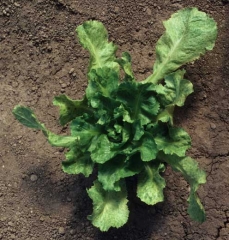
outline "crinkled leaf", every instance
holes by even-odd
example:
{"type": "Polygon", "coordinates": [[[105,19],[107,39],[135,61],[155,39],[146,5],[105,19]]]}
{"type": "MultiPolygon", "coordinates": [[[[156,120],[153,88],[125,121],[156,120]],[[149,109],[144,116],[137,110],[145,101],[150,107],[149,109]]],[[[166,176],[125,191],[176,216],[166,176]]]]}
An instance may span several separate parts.
{"type": "Polygon", "coordinates": [[[117,73],[112,69],[106,68],[108,67],[104,67],[96,70],[92,70],[89,74],[90,82],[89,80],[88,86],[86,90],[86,95],[91,104],[94,108],[99,108],[103,103],[104,97],[101,101],[100,96],[102,96],[107,98],[111,98],[114,97],[113,94],[116,90],[118,88],[118,84],[119,78],[117,73]]]}
{"type": "Polygon", "coordinates": [[[101,134],[101,130],[99,125],[97,124],[92,124],[86,121],[83,116],[82,117],[78,117],[74,119],[71,123],[70,127],[71,131],[71,135],[77,137],[78,139],[78,143],[80,146],[84,146],[88,145],[95,136],[97,137],[101,134]]]}
{"type": "Polygon", "coordinates": [[[128,177],[133,176],[141,171],[142,165],[140,161],[140,159],[130,159],[124,155],[118,155],[111,160],[103,164],[99,164],[98,176],[98,180],[102,183],[104,190],[111,191],[119,191],[122,189],[121,188],[119,184],[117,184],[120,179],[128,177]]]}
{"type": "Polygon", "coordinates": [[[127,222],[129,214],[127,203],[128,202],[126,188],[124,182],[122,185],[122,190],[118,192],[116,191],[105,191],[99,181],[95,181],[93,186],[87,191],[89,196],[93,202],[93,211],[92,215],[88,216],[88,219],[91,220],[93,225],[97,227],[102,231],[108,231],[110,227],[118,228],[122,226],[127,222]]]}
{"type": "Polygon", "coordinates": [[[120,125],[116,123],[115,125],[114,123],[114,127],[110,128],[107,128],[108,133],[107,135],[110,141],[114,143],[114,147],[116,148],[120,148],[121,147],[129,140],[130,136],[130,128],[129,124],[125,123],[123,123],[123,126],[120,125]]]}
{"type": "Polygon", "coordinates": [[[165,77],[165,85],[163,86],[160,84],[155,86],[154,88],[156,92],[157,92],[159,96],[160,104],[164,106],[172,105],[183,106],[186,99],[188,95],[190,95],[193,91],[193,86],[191,82],[183,78],[185,71],[186,70],[177,70],[177,71],[166,76],[165,77]]]}
{"type": "Polygon", "coordinates": [[[167,131],[166,131],[159,133],[158,133],[154,139],[157,145],[157,147],[158,149],[163,151],[166,154],[175,154],[182,157],[183,156],[185,156],[186,151],[191,145],[191,140],[189,134],[181,128],[174,127],[170,127],[168,130],[168,134],[167,131]]]}
{"type": "Polygon", "coordinates": [[[132,123],[134,122],[131,118],[130,114],[125,108],[123,104],[120,105],[120,106],[114,109],[114,118],[116,119],[121,117],[124,123],[125,122],[132,123]]]}
{"type": "Polygon", "coordinates": [[[140,147],[139,145],[135,150],[139,151],[141,156],[142,161],[150,161],[156,158],[158,151],[158,149],[153,137],[151,134],[145,133],[141,139],[140,139],[139,143],[140,147]]]}
{"type": "Polygon", "coordinates": [[[204,222],[205,220],[205,213],[204,208],[201,203],[200,200],[197,195],[196,192],[200,184],[204,184],[206,181],[206,174],[203,170],[199,169],[198,164],[195,160],[190,157],[179,157],[175,155],[164,155],[162,156],[161,156],[163,160],[170,164],[173,169],[182,173],[184,177],[190,185],[191,189],[190,194],[188,200],[189,203],[188,212],[191,218],[196,221],[200,222],[204,222]]]}
{"type": "Polygon", "coordinates": [[[165,165],[156,163],[150,162],[152,163],[145,163],[144,166],[143,170],[140,174],[138,180],[137,191],[137,195],[141,200],[149,205],[153,205],[164,200],[163,189],[165,186],[165,180],[160,175],[160,171],[164,170],[164,166],[165,165]]]}
{"type": "Polygon", "coordinates": [[[46,130],[43,124],[38,121],[34,113],[30,108],[18,105],[13,109],[13,113],[16,119],[22,124],[27,127],[46,131],[46,130]]]}
{"type": "Polygon", "coordinates": [[[191,62],[199,58],[207,50],[211,50],[213,49],[217,34],[217,27],[215,21],[211,18],[205,13],[200,11],[196,8],[185,8],[172,15],[170,19],[164,22],[164,24],[166,31],[162,36],[157,43],[156,48],[156,61],[153,68],[153,74],[146,80],[155,83],[164,78],[164,76],[174,71],[184,64],[191,62]]]}
{"type": "Polygon", "coordinates": [[[130,81],[134,80],[134,77],[133,72],[131,66],[131,57],[129,53],[128,52],[124,52],[123,54],[122,52],[122,56],[119,60],[118,58],[117,61],[124,71],[125,72],[125,76],[124,81],[130,81]]]}
{"type": "Polygon", "coordinates": [[[57,135],[53,133],[49,132],[51,131],[46,131],[46,135],[50,144],[53,146],[60,147],[68,147],[68,148],[72,146],[73,145],[78,145],[79,141],[79,138],[76,136],[65,136],[57,135]]]}
{"type": "Polygon", "coordinates": [[[173,123],[173,119],[174,105],[169,105],[167,106],[166,106],[164,110],[159,113],[157,117],[157,120],[166,123],[164,122],[169,122],[172,127],[173,123]]]}
{"type": "Polygon", "coordinates": [[[62,164],[62,168],[65,173],[72,174],[77,174],[81,173],[85,175],[87,177],[91,174],[93,170],[94,164],[92,161],[88,152],[82,152],[81,149],[76,146],[74,147],[72,147],[65,155],[67,160],[63,161],[62,164]]]}
{"type": "Polygon", "coordinates": [[[115,55],[117,48],[112,42],[108,43],[108,34],[106,29],[102,23],[97,21],[87,21],[82,24],[83,25],[78,26],[76,30],[78,35],[78,37],[82,46],[89,51],[90,55],[89,73],[92,69],[96,69],[105,67],[105,66],[118,72],[119,70],[119,66],[117,62],[115,62],[116,58],[115,55]]]}
{"type": "Polygon", "coordinates": [[[144,125],[150,122],[157,114],[159,110],[159,104],[155,98],[152,94],[152,92],[147,90],[149,84],[142,84],[134,82],[124,82],[119,85],[119,87],[117,93],[117,100],[121,101],[126,110],[129,112],[131,120],[133,120],[131,122],[136,120],[140,120],[142,125],[144,125]]]}
{"type": "Polygon", "coordinates": [[[73,100],[68,97],[65,95],[61,95],[54,98],[53,103],[54,105],[59,106],[60,110],[60,116],[59,120],[61,125],[64,125],[70,122],[77,117],[78,117],[84,114],[85,113],[94,113],[92,112],[93,110],[88,106],[88,102],[86,98],[85,97],[81,100],[73,100]]]}
{"type": "Polygon", "coordinates": [[[145,131],[144,132],[144,128],[141,124],[141,121],[139,120],[137,121],[135,121],[132,126],[134,135],[133,140],[136,141],[140,140],[142,136],[143,136],[145,131]]]}
{"type": "Polygon", "coordinates": [[[110,142],[108,138],[105,134],[101,134],[100,136],[96,137],[93,138],[90,146],[88,150],[91,153],[91,157],[94,162],[102,164],[114,157],[114,156],[118,154],[118,152],[113,150],[113,143],[110,142]]]}

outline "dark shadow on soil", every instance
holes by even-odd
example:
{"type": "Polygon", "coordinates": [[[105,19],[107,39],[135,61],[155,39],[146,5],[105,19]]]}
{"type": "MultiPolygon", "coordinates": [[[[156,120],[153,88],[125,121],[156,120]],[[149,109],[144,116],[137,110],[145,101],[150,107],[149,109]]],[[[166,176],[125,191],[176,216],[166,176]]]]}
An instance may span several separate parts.
{"type": "Polygon", "coordinates": [[[92,213],[92,203],[85,190],[91,186],[95,177],[95,172],[91,177],[87,178],[81,175],[74,176],[66,174],[64,179],[61,179],[56,182],[51,179],[52,172],[48,164],[42,164],[41,166],[29,168],[26,174],[29,177],[25,178],[22,187],[25,192],[29,195],[29,199],[39,208],[42,209],[44,215],[55,214],[59,211],[58,208],[66,204],[72,205],[69,210],[72,210],[72,215],[66,225],[75,230],[75,235],[71,236],[66,234],[67,240],[74,240],[87,232],[88,235],[92,234],[94,240],[108,240],[112,239],[139,240],[144,240],[149,239],[152,232],[159,231],[164,222],[164,215],[169,214],[164,210],[169,208],[170,203],[166,200],[162,203],[160,203],[155,206],[149,206],[141,202],[136,196],[136,186],[137,180],[133,178],[128,179],[127,183],[130,215],[127,224],[118,229],[111,228],[108,232],[102,232],[98,229],[92,226],[90,221],[86,217],[92,213]],[[29,178],[30,174],[36,174],[38,178],[37,182],[32,182],[29,178]]]}

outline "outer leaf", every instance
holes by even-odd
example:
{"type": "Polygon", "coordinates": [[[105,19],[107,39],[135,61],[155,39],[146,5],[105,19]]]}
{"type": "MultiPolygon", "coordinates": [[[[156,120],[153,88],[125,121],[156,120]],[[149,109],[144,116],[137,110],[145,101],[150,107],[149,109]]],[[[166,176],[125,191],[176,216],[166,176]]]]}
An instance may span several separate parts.
{"type": "Polygon", "coordinates": [[[77,174],[81,173],[85,175],[87,177],[92,173],[94,164],[91,159],[89,153],[82,152],[78,147],[72,147],[69,152],[66,153],[66,158],[67,160],[62,162],[62,168],[65,173],[72,174],[77,174]]]}
{"type": "Polygon", "coordinates": [[[49,132],[51,131],[46,131],[46,135],[50,144],[53,146],[60,147],[66,147],[68,148],[72,146],[73,145],[79,145],[79,137],[77,136],[63,136],[57,135],[53,133],[49,132]]]}
{"type": "Polygon", "coordinates": [[[117,60],[117,61],[124,71],[125,72],[125,76],[124,80],[126,81],[130,81],[134,80],[134,77],[133,72],[131,66],[131,57],[129,53],[128,52],[124,52],[123,54],[122,52],[122,58],[118,59],[117,60]]]}
{"type": "Polygon", "coordinates": [[[54,146],[61,147],[69,147],[74,144],[77,144],[79,138],[74,136],[60,136],[53,133],[49,131],[45,128],[44,124],[40,123],[37,119],[35,115],[31,109],[26,107],[20,106],[16,106],[13,111],[13,113],[17,120],[24,125],[30,128],[34,128],[42,131],[47,138],[50,144],[54,146]]]}
{"type": "Polygon", "coordinates": [[[205,13],[200,11],[196,8],[185,8],[172,15],[172,17],[164,23],[166,31],[159,40],[156,46],[156,61],[153,68],[154,72],[147,80],[147,81],[155,83],[164,78],[164,76],[174,71],[184,64],[198,59],[200,55],[204,54],[206,50],[211,50],[213,49],[217,34],[217,27],[215,21],[211,18],[205,13]]]}
{"type": "Polygon", "coordinates": [[[169,137],[166,133],[158,133],[156,137],[154,139],[157,145],[158,149],[163,151],[166,154],[175,154],[182,157],[183,156],[185,156],[186,151],[191,145],[191,141],[190,137],[187,132],[186,132],[181,128],[170,127],[169,130],[169,137]]]}
{"type": "Polygon", "coordinates": [[[119,66],[117,62],[115,62],[115,55],[117,48],[112,42],[110,44],[108,41],[108,35],[107,31],[102,23],[97,21],[86,21],[76,29],[81,45],[90,52],[90,56],[89,73],[92,69],[96,69],[101,68],[106,66],[117,71],[118,73],[119,69],[119,66]]]}
{"type": "Polygon", "coordinates": [[[88,216],[88,219],[91,220],[93,225],[97,227],[102,231],[108,231],[110,227],[118,228],[122,226],[126,223],[128,219],[129,211],[127,205],[128,199],[127,201],[127,196],[125,184],[123,184],[121,192],[111,191],[105,191],[102,187],[101,183],[95,181],[93,186],[87,191],[89,196],[93,202],[93,211],[92,215],[88,216]]]}
{"type": "Polygon", "coordinates": [[[164,165],[163,164],[149,163],[145,163],[144,168],[144,170],[140,173],[138,181],[137,190],[137,195],[141,200],[149,205],[153,205],[164,200],[163,189],[165,186],[165,179],[160,176],[159,172],[163,170],[164,169],[164,165]]]}
{"type": "Polygon", "coordinates": [[[119,191],[121,190],[120,184],[117,184],[120,179],[128,177],[133,176],[141,171],[142,165],[140,159],[130,159],[124,155],[118,155],[111,160],[103,164],[99,164],[98,176],[98,180],[102,183],[104,190],[119,191]]]}
{"type": "Polygon", "coordinates": [[[193,86],[191,82],[185,79],[183,79],[184,73],[185,75],[185,70],[177,70],[177,71],[166,76],[165,77],[165,84],[163,87],[161,84],[157,85],[153,85],[153,87],[158,94],[159,96],[159,100],[161,105],[165,106],[172,105],[183,106],[186,99],[188,95],[190,95],[193,91],[193,86]]]}
{"type": "Polygon", "coordinates": [[[80,100],[73,100],[68,97],[65,95],[62,95],[55,97],[53,101],[53,104],[60,107],[60,116],[59,120],[62,126],[68,123],[77,117],[78,117],[84,114],[85,113],[93,113],[93,109],[89,108],[87,99],[84,96],[84,99],[80,100]]]}
{"type": "Polygon", "coordinates": [[[192,219],[199,222],[204,222],[205,220],[205,212],[203,207],[196,193],[197,190],[200,184],[204,184],[206,181],[206,173],[203,171],[199,169],[198,164],[195,160],[189,157],[179,157],[175,155],[162,155],[161,158],[171,165],[174,170],[182,173],[184,177],[190,185],[191,189],[189,198],[188,199],[189,204],[188,211],[189,214],[192,219]]]}
{"type": "Polygon", "coordinates": [[[22,124],[27,127],[36,129],[46,131],[46,130],[43,124],[40,123],[37,119],[34,113],[30,108],[18,105],[13,109],[13,113],[16,119],[22,124]]]}

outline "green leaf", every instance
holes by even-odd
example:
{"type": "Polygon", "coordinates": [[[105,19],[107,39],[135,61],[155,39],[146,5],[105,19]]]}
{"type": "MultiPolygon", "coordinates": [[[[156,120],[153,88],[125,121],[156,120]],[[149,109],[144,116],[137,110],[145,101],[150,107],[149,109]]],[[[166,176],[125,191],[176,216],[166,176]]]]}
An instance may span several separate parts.
{"type": "Polygon", "coordinates": [[[174,107],[173,105],[169,105],[165,107],[165,109],[160,112],[157,117],[157,120],[166,123],[164,122],[169,122],[172,127],[173,125],[173,117],[174,107]]]}
{"type": "Polygon", "coordinates": [[[150,161],[156,158],[158,151],[157,145],[156,144],[152,135],[146,132],[145,133],[140,140],[136,142],[138,146],[134,147],[134,151],[139,151],[142,161],[150,161]]]}
{"type": "Polygon", "coordinates": [[[190,194],[188,200],[189,203],[188,212],[191,218],[196,221],[201,222],[201,223],[205,221],[205,213],[204,208],[201,203],[200,200],[197,195],[196,192],[200,184],[202,184],[206,183],[206,174],[203,170],[199,169],[198,164],[195,160],[190,157],[179,157],[175,155],[161,155],[160,158],[167,162],[176,171],[177,171],[181,172],[186,180],[190,185],[191,189],[190,194]]]}
{"type": "Polygon", "coordinates": [[[39,130],[46,131],[45,126],[37,120],[37,119],[34,113],[30,108],[18,105],[13,109],[13,113],[15,117],[19,122],[25,126],[29,127],[30,128],[38,129],[39,130]]]}
{"type": "Polygon", "coordinates": [[[91,157],[94,162],[102,164],[113,158],[114,156],[118,154],[118,151],[115,151],[111,148],[113,148],[113,144],[109,141],[108,137],[104,134],[101,134],[100,136],[93,138],[91,144],[88,150],[91,154],[91,157]]]}
{"type": "Polygon", "coordinates": [[[157,43],[156,48],[156,61],[153,68],[153,74],[145,81],[156,83],[165,77],[164,76],[174,71],[186,63],[191,62],[197,59],[208,50],[212,50],[217,36],[217,27],[215,21],[211,18],[205,13],[200,11],[196,8],[185,8],[172,15],[170,19],[164,22],[164,24],[166,31],[162,36],[157,43]]]}
{"type": "Polygon", "coordinates": [[[149,84],[143,84],[135,82],[124,82],[119,85],[119,87],[117,93],[117,101],[118,99],[129,113],[131,120],[130,122],[137,121],[135,120],[140,120],[141,124],[144,125],[150,122],[154,119],[157,114],[159,110],[159,104],[156,100],[151,91],[148,91],[149,84]]]}
{"type": "Polygon", "coordinates": [[[105,67],[105,66],[116,71],[117,72],[119,72],[119,66],[117,62],[115,62],[116,58],[115,55],[117,48],[112,42],[108,43],[108,35],[107,31],[102,23],[97,21],[87,21],[82,24],[83,25],[78,26],[76,30],[80,41],[81,45],[90,52],[90,56],[89,73],[92,69],[96,69],[105,67]]]}
{"type": "Polygon", "coordinates": [[[118,155],[106,163],[99,165],[98,176],[98,180],[102,183],[104,190],[111,191],[120,191],[121,189],[119,182],[120,179],[128,177],[133,176],[140,172],[142,167],[142,164],[140,160],[140,159],[133,158],[135,159],[130,159],[124,155],[118,155]]]}
{"type": "Polygon", "coordinates": [[[185,79],[183,79],[185,72],[185,70],[177,70],[177,71],[166,76],[165,77],[165,85],[163,86],[160,84],[155,86],[154,88],[157,93],[158,93],[159,97],[159,101],[161,105],[165,106],[172,105],[183,106],[186,99],[188,95],[190,95],[193,91],[193,86],[191,82],[185,79]]]}
{"type": "Polygon", "coordinates": [[[154,139],[157,145],[157,147],[158,149],[163,151],[166,154],[175,154],[181,157],[186,155],[185,154],[187,149],[190,148],[191,144],[191,140],[190,137],[186,131],[185,131],[181,128],[174,127],[170,127],[168,131],[170,131],[168,133],[165,131],[157,134],[155,138],[154,139]]]}
{"type": "Polygon", "coordinates": [[[80,117],[78,117],[74,119],[71,123],[70,127],[72,136],[77,137],[78,141],[78,145],[82,146],[81,147],[89,145],[94,137],[98,137],[101,133],[101,129],[99,125],[97,124],[93,124],[89,123],[86,121],[84,116],[80,117]]]}
{"type": "Polygon", "coordinates": [[[130,81],[134,80],[134,77],[133,72],[131,66],[131,57],[129,53],[128,52],[124,52],[123,54],[122,52],[122,56],[121,58],[116,60],[122,68],[124,70],[125,74],[124,82],[125,81],[130,81]]]}
{"type": "Polygon", "coordinates": [[[50,144],[53,146],[60,147],[66,147],[68,148],[72,146],[73,145],[78,145],[79,141],[79,137],[77,136],[63,136],[57,135],[49,131],[46,131],[46,135],[50,144]]]}
{"type": "Polygon", "coordinates": [[[65,95],[61,95],[54,98],[53,103],[54,105],[59,106],[60,110],[60,116],[59,120],[61,125],[64,125],[70,122],[77,117],[82,115],[85,113],[93,113],[93,109],[89,108],[87,99],[85,97],[81,100],[73,100],[68,97],[65,95]]]}
{"type": "Polygon", "coordinates": [[[77,174],[81,173],[85,175],[85,177],[88,177],[93,171],[94,164],[91,159],[90,156],[90,154],[86,152],[82,152],[77,146],[73,147],[65,154],[67,160],[62,162],[62,168],[65,173],[72,174],[77,174]]]}
{"type": "Polygon", "coordinates": [[[112,99],[108,99],[114,97],[114,92],[115,94],[117,87],[118,89],[118,84],[119,78],[117,73],[112,69],[106,68],[108,67],[104,67],[96,70],[92,70],[89,74],[90,82],[89,80],[88,86],[86,90],[86,95],[91,104],[93,108],[99,108],[104,107],[104,104],[106,104],[106,101],[112,102],[112,99]]]}
{"type": "Polygon", "coordinates": [[[95,180],[94,186],[87,190],[89,196],[93,202],[93,211],[92,215],[88,216],[88,219],[91,220],[93,225],[97,227],[102,231],[108,231],[110,227],[118,228],[124,225],[128,221],[129,211],[127,205],[128,200],[127,199],[127,194],[125,184],[123,183],[121,192],[111,191],[105,191],[102,187],[101,183],[95,180]]]}
{"type": "Polygon", "coordinates": [[[144,202],[149,205],[153,205],[164,200],[163,189],[165,186],[165,180],[160,175],[160,171],[164,171],[164,166],[165,165],[156,163],[150,162],[152,163],[145,163],[144,166],[143,170],[140,174],[138,179],[137,192],[137,196],[144,202]]]}

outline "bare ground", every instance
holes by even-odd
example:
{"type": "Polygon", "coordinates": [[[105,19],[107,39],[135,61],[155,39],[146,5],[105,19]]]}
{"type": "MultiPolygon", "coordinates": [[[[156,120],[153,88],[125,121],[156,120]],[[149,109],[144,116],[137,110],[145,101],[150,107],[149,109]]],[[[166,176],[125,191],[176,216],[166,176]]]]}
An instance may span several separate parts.
{"type": "Polygon", "coordinates": [[[129,240],[174,240],[178,239],[193,240],[229,240],[229,232],[229,100],[229,5],[227,0],[191,0],[187,1],[173,0],[124,0],[99,0],[95,1],[83,0],[1,0],[0,5],[0,201],[0,239],[7,240],[15,239],[22,240],[71,240],[75,239],[92,240],[108,240],[112,239],[129,240]],[[11,112],[14,106],[20,103],[35,109],[36,113],[45,124],[57,134],[67,131],[58,125],[58,109],[52,105],[53,96],[64,93],[76,100],[82,97],[87,83],[86,74],[88,55],[80,46],[75,37],[75,28],[85,20],[94,19],[102,21],[109,31],[110,39],[120,46],[120,51],[128,51],[132,54],[135,75],[140,80],[149,75],[155,58],[154,47],[163,30],[162,21],[167,19],[175,11],[186,6],[195,6],[211,15],[217,21],[219,33],[215,48],[193,64],[187,66],[187,76],[194,84],[195,92],[188,100],[185,108],[177,109],[176,124],[185,128],[192,137],[192,148],[189,153],[208,174],[208,182],[198,191],[206,210],[207,221],[201,225],[191,221],[187,214],[187,203],[188,185],[179,174],[175,174],[168,168],[165,173],[167,185],[165,192],[165,202],[152,207],[141,204],[131,195],[130,206],[131,214],[128,223],[120,229],[112,229],[106,233],[102,233],[91,225],[86,216],[92,212],[91,202],[84,189],[91,186],[92,178],[86,179],[82,176],[72,176],[64,174],[61,170],[61,161],[64,157],[63,149],[51,148],[41,133],[26,128],[16,122],[11,112]],[[73,72],[68,74],[73,67],[73,72]]]}

